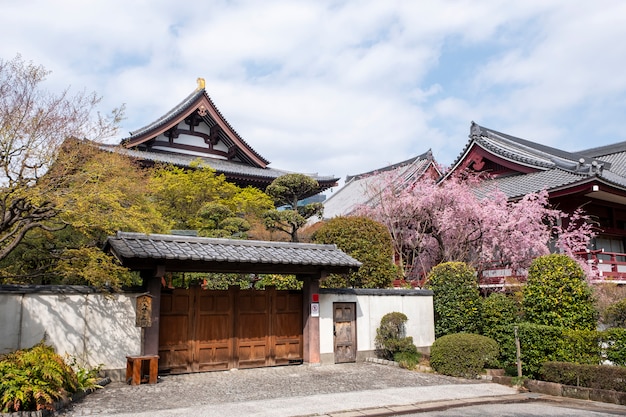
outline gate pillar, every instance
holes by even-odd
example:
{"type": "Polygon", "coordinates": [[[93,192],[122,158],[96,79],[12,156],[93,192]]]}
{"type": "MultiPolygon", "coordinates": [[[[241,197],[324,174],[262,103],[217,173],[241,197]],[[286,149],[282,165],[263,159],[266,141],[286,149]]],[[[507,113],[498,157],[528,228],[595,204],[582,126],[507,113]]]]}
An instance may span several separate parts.
{"type": "Polygon", "coordinates": [[[319,315],[315,316],[312,313],[313,294],[319,294],[320,281],[326,273],[322,273],[317,275],[309,275],[305,277],[297,277],[303,281],[303,362],[313,365],[318,365],[321,363],[320,356],[320,336],[319,315]]]}
{"type": "Polygon", "coordinates": [[[157,268],[156,271],[141,271],[141,276],[148,293],[152,296],[152,305],[151,326],[145,328],[142,349],[144,355],[158,355],[159,351],[159,333],[160,313],[161,291],[161,279],[164,275],[164,268],[157,268]]]}

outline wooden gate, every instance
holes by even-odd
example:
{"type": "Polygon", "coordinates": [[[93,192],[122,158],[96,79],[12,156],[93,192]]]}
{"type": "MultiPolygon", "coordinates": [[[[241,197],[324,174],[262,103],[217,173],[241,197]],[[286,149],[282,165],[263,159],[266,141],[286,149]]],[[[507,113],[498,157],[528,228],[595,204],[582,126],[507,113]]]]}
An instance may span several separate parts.
{"type": "Polygon", "coordinates": [[[338,303],[333,303],[333,317],[334,343],[335,363],[356,362],[356,303],[338,303]]]}
{"type": "Polygon", "coordinates": [[[301,362],[303,349],[302,293],[298,291],[285,291],[268,288],[264,290],[239,290],[236,286],[226,290],[204,290],[198,287],[189,289],[162,290],[159,337],[159,373],[181,373],[281,365],[301,362]]]}

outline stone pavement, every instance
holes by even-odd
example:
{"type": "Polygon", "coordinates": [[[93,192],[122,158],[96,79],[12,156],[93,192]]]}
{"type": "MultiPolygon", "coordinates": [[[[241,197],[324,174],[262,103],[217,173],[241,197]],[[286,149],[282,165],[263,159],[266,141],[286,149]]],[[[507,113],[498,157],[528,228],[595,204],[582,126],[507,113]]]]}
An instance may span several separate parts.
{"type": "Polygon", "coordinates": [[[159,384],[134,386],[117,383],[110,384],[56,414],[67,417],[90,416],[141,417],[192,416],[220,417],[229,416],[285,416],[341,415],[345,416],[376,415],[404,412],[428,406],[442,406],[443,402],[463,404],[497,401],[522,401],[529,398],[512,388],[481,380],[469,380],[407,370],[392,366],[362,362],[356,363],[316,366],[303,365],[167,376],[161,376],[159,384]]]}

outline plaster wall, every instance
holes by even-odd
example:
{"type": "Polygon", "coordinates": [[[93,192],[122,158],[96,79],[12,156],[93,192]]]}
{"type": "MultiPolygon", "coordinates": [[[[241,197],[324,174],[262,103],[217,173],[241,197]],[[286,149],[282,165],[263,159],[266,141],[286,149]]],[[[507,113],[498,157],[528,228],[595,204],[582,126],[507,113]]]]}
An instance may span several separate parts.
{"type": "Polygon", "coordinates": [[[135,326],[135,294],[81,294],[68,292],[56,293],[35,293],[0,293],[0,354],[7,353],[17,349],[31,347],[45,338],[46,342],[54,346],[60,355],[68,354],[75,357],[80,363],[91,366],[103,365],[103,369],[120,369],[126,366],[126,355],[141,354],[141,329],[135,326]]]}
{"type": "Polygon", "coordinates": [[[356,302],[357,352],[357,359],[373,355],[375,348],[376,329],[379,327],[381,318],[386,314],[392,312],[403,312],[408,318],[406,325],[407,336],[413,337],[414,343],[421,351],[428,351],[435,339],[434,330],[434,317],[432,292],[420,290],[333,290],[326,289],[320,291],[320,352],[323,363],[334,363],[333,310],[333,302],[356,302]]]}

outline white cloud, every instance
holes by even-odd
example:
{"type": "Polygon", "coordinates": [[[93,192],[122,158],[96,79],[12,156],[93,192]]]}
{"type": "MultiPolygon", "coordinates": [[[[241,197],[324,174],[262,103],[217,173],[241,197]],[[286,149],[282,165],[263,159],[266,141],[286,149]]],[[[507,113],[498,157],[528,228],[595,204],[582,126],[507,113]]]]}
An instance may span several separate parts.
{"type": "Polygon", "coordinates": [[[620,120],[626,107],[626,43],[626,5],[618,0],[601,0],[597,2],[527,0],[519,3],[502,0],[396,1],[357,0],[349,1],[236,1],[216,0],[186,5],[168,1],[82,1],[5,0],[0,24],[7,40],[0,43],[0,58],[9,59],[18,53],[52,70],[49,86],[60,89],[69,85],[76,89],[94,90],[104,96],[103,111],[127,103],[127,119],[123,124],[123,135],[153,121],[194,90],[196,77],[205,77],[209,93],[225,116],[246,140],[275,167],[344,177],[403,160],[432,148],[436,158],[450,164],[466,144],[470,121],[517,136],[572,150],[584,148],[594,134],[593,146],[626,139],[626,128],[620,120]]]}

